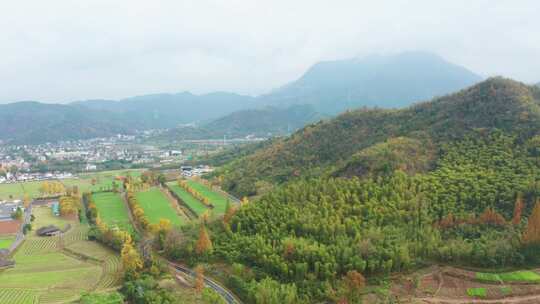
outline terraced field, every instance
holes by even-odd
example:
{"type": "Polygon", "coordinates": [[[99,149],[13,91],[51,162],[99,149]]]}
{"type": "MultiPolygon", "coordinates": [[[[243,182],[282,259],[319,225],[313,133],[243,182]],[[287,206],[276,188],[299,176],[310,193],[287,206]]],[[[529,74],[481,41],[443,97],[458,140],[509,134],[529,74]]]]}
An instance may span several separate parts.
{"type": "Polygon", "coordinates": [[[179,186],[178,186],[177,182],[171,182],[167,184],[170,190],[176,194],[198,217],[209,209],[202,203],[190,194],[185,190],[179,186]]]}
{"type": "Polygon", "coordinates": [[[24,304],[29,303],[68,303],[78,299],[82,291],[88,291],[116,286],[119,282],[120,262],[118,255],[98,243],[87,241],[88,226],[53,216],[49,208],[43,207],[32,210],[36,218],[34,225],[39,227],[54,223],[60,226],[71,225],[71,229],[61,236],[49,237],[39,237],[32,232],[27,238],[15,254],[13,258],[16,263],[15,267],[0,272],[0,303],[24,304]]]}
{"type": "Polygon", "coordinates": [[[145,213],[150,223],[155,224],[159,223],[160,219],[166,219],[170,220],[172,225],[179,226],[185,223],[186,219],[178,215],[177,211],[172,207],[171,203],[165,195],[157,188],[153,187],[146,191],[136,193],[136,197],[138,201],[145,213]]]}
{"type": "Polygon", "coordinates": [[[27,290],[23,289],[0,289],[0,303],[26,304],[32,304],[37,303],[37,294],[32,291],[27,290]]]}

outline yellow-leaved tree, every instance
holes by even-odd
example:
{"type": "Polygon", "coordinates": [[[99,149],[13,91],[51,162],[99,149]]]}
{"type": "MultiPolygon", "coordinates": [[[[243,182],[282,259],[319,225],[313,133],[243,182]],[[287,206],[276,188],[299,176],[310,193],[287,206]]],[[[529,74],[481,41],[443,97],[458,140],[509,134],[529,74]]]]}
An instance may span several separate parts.
{"type": "Polygon", "coordinates": [[[196,243],[195,250],[197,254],[203,254],[210,253],[213,249],[212,243],[207,230],[204,224],[201,224],[199,235],[199,237],[196,243]]]}
{"type": "Polygon", "coordinates": [[[143,266],[143,262],[140,256],[130,239],[124,243],[121,252],[121,257],[123,269],[126,274],[135,278],[139,276],[139,270],[141,270],[143,266]]]}

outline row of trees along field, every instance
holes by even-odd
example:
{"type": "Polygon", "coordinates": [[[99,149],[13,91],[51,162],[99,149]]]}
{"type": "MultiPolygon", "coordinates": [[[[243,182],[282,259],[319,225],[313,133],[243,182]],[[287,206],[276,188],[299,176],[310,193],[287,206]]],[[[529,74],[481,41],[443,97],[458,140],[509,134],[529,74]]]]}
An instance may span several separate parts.
{"type": "MultiPolygon", "coordinates": [[[[100,242],[119,252],[121,256],[123,276],[123,284],[120,291],[123,296],[119,298],[127,300],[130,303],[162,303],[166,304],[171,303],[177,303],[175,293],[160,286],[168,272],[167,267],[158,259],[152,254],[152,244],[140,239],[137,234],[131,234],[116,227],[109,227],[101,220],[95,203],[91,193],[83,193],[83,201],[86,207],[88,220],[91,227],[89,238],[100,242]]],[[[167,233],[170,228],[170,223],[167,225],[160,223],[161,229],[156,229],[153,235],[145,236],[159,240],[164,239],[162,235],[167,233]]],[[[82,299],[100,299],[103,297],[98,294],[92,294],[88,295],[84,295],[82,299]]]]}
{"type": "Polygon", "coordinates": [[[178,186],[183,189],[191,195],[196,199],[205,205],[209,207],[211,207],[212,206],[209,201],[207,197],[203,195],[196,190],[189,186],[189,185],[185,179],[179,178],[177,181],[178,186]]]}
{"type": "Polygon", "coordinates": [[[353,304],[357,296],[346,288],[362,281],[361,277],[376,278],[380,275],[413,268],[434,260],[473,266],[498,267],[532,265],[539,262],[540,238],[540,187],[537,137],[525,139],[498,131],[480,133],[454,141],[449,141],[440,147],[440,157],[429,172],[408,175],[400,168],[383,171],[379,174],[361,178],[324,177],[300,179],[277,188],[259,199],[225,215],[222,222],[216,222],[183,233],[172,231],[168,234],[165,249],[170,258],[187,258],[191,264],[225,261],[236,269],[228,279],[228,283],[246,302],[263,303],[275,303],[257,301],[260,284],[285,292],[276,303],[291,303],[346,299],[353,304]]]}

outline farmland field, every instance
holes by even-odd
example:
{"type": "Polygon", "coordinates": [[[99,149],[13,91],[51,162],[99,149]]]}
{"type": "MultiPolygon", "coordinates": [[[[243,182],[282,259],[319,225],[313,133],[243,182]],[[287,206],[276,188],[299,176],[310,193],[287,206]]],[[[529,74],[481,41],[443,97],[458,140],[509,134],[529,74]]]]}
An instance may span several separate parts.
{"type": "Polygon", "coordinates": [[[221,215],[225,213],[226,205],[228,199],[221,194],[211,189],[207,186],[201,183],[191,179],[187,181],[187,182],[190,187],[197,191],[202,195],[205,196],[214,207],[213,211],[215,215],[221,215]]]}
{"type": "Polygon", "coordinates": [[[0,236],[0,249],[2,249],[9,248],[9,247],[13,241],[14,241],[15,237],[7,236],[0,236]]]}
{"type": "MultiPolygon", "coordinates": [[[[64,185],[69,186],[78,186],[81,192],[90,191],[95,191],[108,190],[112,188],[112,184],[117,176],[123,176],[130,175],[135,177],[140,175],[142,171],[140,170],[117,170],[113,171],[107,171],[94,173],[82,174],[77,178],[63,180],[64,185]]],[[[116,181],[119,187],[121,187],[121,181],[116,181]]]]}
{"type": "Polygon", "coordinates": [[[136,193],[136,197],[141,207],[144,211],[150,223],[155,224],[159,223],[160,219],[166,219],[170,220],[172,225],[178,226],[185,223],[186,219],[178,215],[176,210],[171,206],[171,203],[165,195],[157,188],[153,187],[146,191],[136,193]]]}
{"type": "Polygon", "coordinates": [[[120,229],[132,232],[133,228],[130,222],[127,208],[121,197],[117,193],[109,192],[103,192],[99,193],[96,193],[92,195],[97,208],[99,212],[100,217],[109,227],[118,226],[120,229]]]}
{"type": "Polygon", "coordinates": [[[181,198],[184,203],[199,216],[203,213],[209,209],[202,203],[178,185],[177,182],[169,182],[168,186],[177,196],[181,198]]]}
{"type": "Polygon", "coordinates": [[[486,288],[468,288],[467,290],[467,294],[471,297],[475,297],[484,298],[487,296],[487,292],[486,288]]]}
{"type": "MultiPolygon", "coordinates": [[[[128,174],[135,177],[140,175],[142,171],[140,170],[116,170],[114,171],[107,171],[94,173],[82,174],[77,178],[73,178],[60,180],[65,186],[78,186],[81,192],[88,191],[98,191],[104,189],[110,189],[116,176],[124,176],[128,174]],[[94,185],[92,185],[92,180],[96,181],[94,185]]],[[[22,199],[26,193],[33,198],[40,196],[39,188],[42,186],[42,181],[30,181],[32,182],[27,182],[4,184],[0,184],[0,200],[4,200],[12,198],[17,199],[22,199]]],[[[121,182],[117,181],[118,185],[121,186],[121,182]]]]}
{"type": "Polygon", "coordinates": [[[15,267],[0,272],[0,303],[12,303],[16,304],[35,303],[67,303],[77,299],[83,291],[97,290],[117,286],[119,281],[118,274],[120,262],[118,255],[97,243],[87,241],[88,225],[81,225],[77,222],[67,220],[53,216],[49,207],[34,207],[33,212],[36,218],[33,224],[36,229],[40,227],[52,224],[63,227],[70,223],[71,227],[63,236],[47,237],[40,237],[31,232],[12,258],[16,261],[15,267]],[[90,257],[90,260],[81,259],[80,256],[90,257]]]}
{"type": "Polygon", "coordinates": [[[42,183],[38,181],[33,181],[31,182],[16,183],[4,184],[0,184],[0,200],[4,200],[12,198],[15,199],[22,199],[26,193],[31,197],[35,197],[39,196],[39,189],[42,183]]]}
{"type": "Polygon", "coordinates": [[[540,274],[533,271],[514,271],[516,272],[498,273],[479,273],[481,272],[476,273],[476,278],[479,280],[489,282],[509,282],[507,283],[516,282],[540,282],[540,274]]]}

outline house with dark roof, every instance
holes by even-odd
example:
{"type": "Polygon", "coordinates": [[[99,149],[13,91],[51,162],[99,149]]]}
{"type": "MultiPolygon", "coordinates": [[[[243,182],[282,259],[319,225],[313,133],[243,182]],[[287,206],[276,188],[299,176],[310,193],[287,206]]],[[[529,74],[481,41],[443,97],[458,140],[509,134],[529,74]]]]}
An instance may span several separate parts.
{"type": "Polygon", "coordinates": [[[48,226],[42,227],[35,231],[38,236],[54,236],[60,234],[61,232],[60,228],[57,227],[53,225],[48,226]]]}

